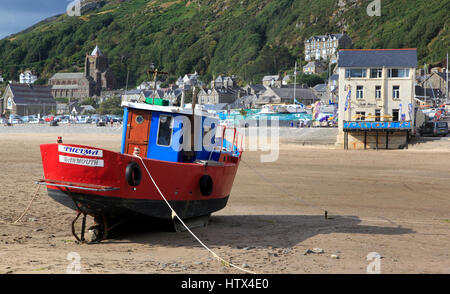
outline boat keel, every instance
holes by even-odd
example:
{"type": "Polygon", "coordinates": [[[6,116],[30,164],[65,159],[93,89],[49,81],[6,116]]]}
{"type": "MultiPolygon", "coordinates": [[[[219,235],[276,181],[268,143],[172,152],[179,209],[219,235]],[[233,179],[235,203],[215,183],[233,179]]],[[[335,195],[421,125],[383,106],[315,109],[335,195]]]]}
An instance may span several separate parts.
{"type": "MultiPolygon", "coordinates": [[[[184,224],[189,228],[189,230],[196,228],[204,227],[208,226],[210,218],[210,214],[206,215],[183,220],[184,224]]],[[[173,219],[173,224],[175,232],[183,232],[187,231],[186,227],[180,222],[178,218],[173,219]]]]}

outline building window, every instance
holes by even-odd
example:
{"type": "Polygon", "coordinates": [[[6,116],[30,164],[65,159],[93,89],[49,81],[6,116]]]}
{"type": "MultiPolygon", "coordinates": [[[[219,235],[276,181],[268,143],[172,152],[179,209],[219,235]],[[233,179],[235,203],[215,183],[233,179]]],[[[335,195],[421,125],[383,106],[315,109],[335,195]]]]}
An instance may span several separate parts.
{"type": "Polygon", "coordinates": [[[393,99],[400,99],[400,86],[393,86],[393,99]]]}
{"type": "Polygon", "coordinates": [[[372,68],[371,71],[371,76],[369,77],[374,78],[381,78],[382,76],[382,68],[372,68]]]}
{"type": "Polygon", "coordinates": [[[364,98],[363,87],[364,86],[357,86],[356,97],[358,99],[362,99],[364,98]]]}
{"type": "Polygon", "coordinates": [[[367,71],[364,67],[363,69],[346,69],[346,72],[345,77],[348,78],[365,78],[367,73],[367,71]]]}
{"type": "Polygon", "coordinates": [[[405,78],[409,77],[409,69],[405,69],[391,68],[393,69],[389,69],[388,73],[388,77],[391,78],[405,78]]]}
{"type": "Polygon", "coordinates": [[[393,121],[399,121],[399,110],[397,109],[393,109],[392,112],[392,117],[393,121]]]}
{"type": "Polygon", "coordinates": [[[381,99],[381,86],[375,86],[375,98],[377,99],[381,99]]]}
{"type": "Polygon", "coordinates": [[[380,109],[376,109],[375,112],[375,121],[379,122],[381,119],[381,111],[380,109]]]}
{"type": "Polygon", "coordinates": [[[12,110],[13,106],[12,99],[11,97],[8,97],[7,102],[7,108],[8,110],[12,110]]]}
{"type": "Polygon", "coordinates": [[[365,112],[356,112],[356,121],[364,121],[365,119],[365,112]]]}

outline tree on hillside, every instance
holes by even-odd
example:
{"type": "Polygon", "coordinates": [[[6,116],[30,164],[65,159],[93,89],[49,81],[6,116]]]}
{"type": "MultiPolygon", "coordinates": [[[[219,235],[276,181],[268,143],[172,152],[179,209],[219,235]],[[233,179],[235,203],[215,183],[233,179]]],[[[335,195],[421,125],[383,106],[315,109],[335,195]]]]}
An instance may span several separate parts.
{"type": "Polygon", "coordinates": [[[102,103],[100,105],[98,111],[99,114],[108,114],[119,115],[123,114],[123,110],[121,106],[121,98],[119,97],[113,97],[106,100],[102,103]]]}

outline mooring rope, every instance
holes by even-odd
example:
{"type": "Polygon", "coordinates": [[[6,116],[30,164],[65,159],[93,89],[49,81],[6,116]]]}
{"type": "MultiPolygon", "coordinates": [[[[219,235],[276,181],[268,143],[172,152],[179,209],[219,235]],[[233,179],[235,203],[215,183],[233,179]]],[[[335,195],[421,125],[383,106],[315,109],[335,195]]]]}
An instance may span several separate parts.
{"type": "Polygon", "coordinates": [[[154,185],[165,202],[170,209],[172,213],[172,216],[173,220],[176,216],[178,219],[190,234],[208,251],[217,259],[226,265],[233,267],[241,271],[251,274],[255,274],[257,273],[242,268],[233,264],[232,263],[225,260],[218,255],[202,242],[189,228],[178,215],[174,209],[172,207],[159,188],[146,166],[143,160],[140,156],[134,155],[135,157],[139,158],[147,173],[154,185]]]}
{"type": "Polygon", "coordinates": [[[17,224],[26,214],[29,210],[31,206],[31,205],[34,201],[37,198],[40,187],[39,183],[38,185],[37,183],[37,188],[33,196],[25,210],[23,212],[18,219],[13,222],[0,221],[0,223],[2,223],[8,225],[17,225],[17,224]]]}

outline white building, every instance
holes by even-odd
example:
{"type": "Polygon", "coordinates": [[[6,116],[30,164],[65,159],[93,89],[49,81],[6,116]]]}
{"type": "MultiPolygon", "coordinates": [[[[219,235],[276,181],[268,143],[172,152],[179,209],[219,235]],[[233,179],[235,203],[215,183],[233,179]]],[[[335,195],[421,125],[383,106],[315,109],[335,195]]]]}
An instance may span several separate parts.
{"type": "Polygon", "coordinates": [[[188,90],[192,89],[192,87],[197,86],[202,86],[203,82],[199,81],[199,76],[197,72],[196,72],[192,74],[187,74],[183,77],[180,76],[176,82],[176,85],[183,90],[187,91],[188,90]]]}
{"type": "Polygon", "coordinates": [[[4,79],[1,73],[0,74],[0,83],[3,83],[4,81],[4,79]]]}
{"type": "Polygon", "coordinates": [[[269,75],[263,77],[262,82],[263,86],[268,87],[281,87],[282,83],[282,80],[280,75],[269,75]]]}
{"type": "Polygon", "coordinates": [[[346,48],[351,48],[352,44],[352,41],[350,37],[344,33],[342,34],[328,34],[324,35],[314,36],[306,40],[304,44],[305,46],[305,61],[318,60],[329,60],[333,63],[337,62],[336,61],[337,53],[339,49],[346,48]]]}
{"type": "Polygon", "coordinates": [[[32,84],[37,81],[37,76],[32,74],[33,73],[29,70],[25,71],[26,72],[21,73],[19,78],[20,84],[32,84]]]}
{"type": "Polygon", "coordinates": [[[385,50],[340,50],[338,64],[339,84],[339,127],[338,144],[343,144],[347,148],[397,148],[407,145],[406,138],[415,132],[417,107],[414,99],[415,89],[415,70],[417,66],[417,54],[416,49],[389,49],[385,50]]]}
{"type": "Polygon", "coordinates": [[[155,84],[157,89],[160,89],[161,87],[162,82],[160,81],[156,81],[156,84],[155,82],[143,81],[137,88],[137,90],[151,90],[155,88],[155,84]]]}

